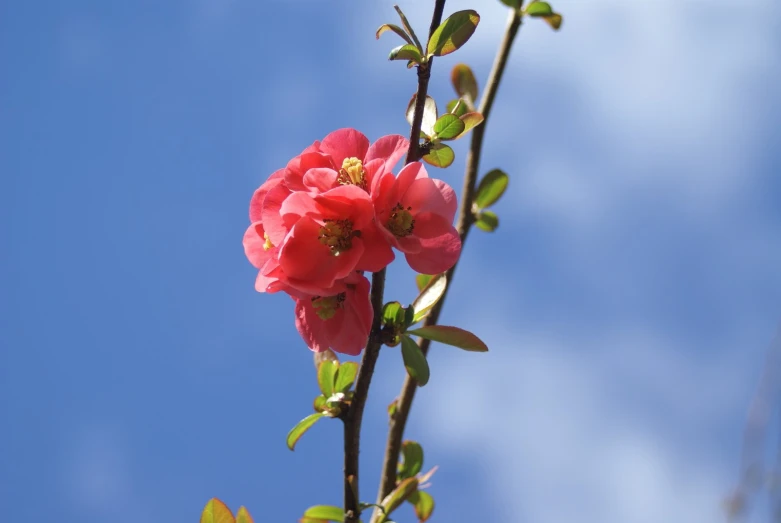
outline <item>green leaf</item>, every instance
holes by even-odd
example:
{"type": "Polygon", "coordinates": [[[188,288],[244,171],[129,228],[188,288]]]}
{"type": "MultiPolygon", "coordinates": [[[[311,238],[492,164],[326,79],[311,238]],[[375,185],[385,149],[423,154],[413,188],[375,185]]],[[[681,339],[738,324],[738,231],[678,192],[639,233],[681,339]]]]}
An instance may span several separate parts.
{"type": "Polygon", "coordinates": [[[328,398],[322,395],[315,397],[313,404],[313,407],[316,412],[322,412],[327,409],[326,408],[326,403],[328,398]]]}
{"type": "Polygon", "coordinates": [[[330,361],[326,360],[321,362],[318,368],[318,384],[321,392],[326,398],[331,396],[334,392],[334,387],[335,379],[339,366],[340,366],[338,362],[330,361]]]}
{"type": "Polygon", "coordinates": [[[458,98],[448,102],[446,108],[448,113],[454,114],[459,117],[463,116],[463,115],[468,113],[469,107],[466,101],[462,98],[458,98]]]}
{"type": "Polygon", "coordinates": [[[301,420],[288,434],[286,441],[288,448],[292,451],[298,441],[308,429],[309,429],[320,419],[326,415],[322,412],[318,412],[310,415],[301,420]]]}
{"type": "Polygon", "coordinates": [[[200,519],[200,523],[234,523],[235,521],[232,513],[228,507],[223,502],[216,498],[212,498],[207,503],[204,508],[200,519]]]}
{"type": "Polygon", "coordinates": [[[254,523],[252,518],[247,509],[243,506],[241,506],[238,511],[236,515],[236,523],[254,523]]]}
{"type": "Polygon", "coordinates": [[[402,38],[409,44],[413,44],[411,37],[400,27],[396,25],[392,24],[384,24],[379,27],[376,33],[376,39],[379,39],[382,34],[388,31],[392,31],[398,35],[402,38]]]}
{"type": "Polygon", "coordinates": [[[423,450],[420,444],[414,441],[409,440],[402,442],[402,461],[398,466],[398,475],[400,479],[404,479],[415,476],[421,471],[423,463],[423,450]]]}
{"type": "Polygon", "coordinates": [[[323,519],[306,517],[303,517],[298,520],[298,523],[328,523],[328,520],[323,519]]]}
{"type": "Polygon", "coordinates": [[[562,24],[563,19],[562,15],[556,13],[551,14],[542,18],[555,30],[559,30],[562,24]]]}
{"type": "Polygon", "coordinates": [[[456,137],[457,140],[464,136],[473,128],[483,123],[484,119],[483,115],[477,112],[471,112],[460,116],[461,121],[465,124],[464,129],[459,136],[456,137]]]}
{"type": "Polygon", "coordinates": [[[464,45],[473,34],[481,18],[475,10],[465,10],[454,13],[449,17],[434,31],[429,40],[427,48],[427,56],[443,56],[451,53],[464,45]]]}
{"type": "Polygon", "coordinates": [[[439,342],[460,348],[468,351],[483,352],[489,351],[485,343],[472,333],[463,329],[451,326],[431,325],[412,330],[408,330],[406,334],[416,335],[426,339],[439,342]]]}
{"type": "Polygon", "coordinates": [[[502,3],[512,8],[517,9],[521,6],[522,0],[500,0],[502,3]]]}
{"type": "Polygon", "coordinates": [[[458,64],[451,70],[451,81],[455,91],[461,97],[466,97],[472,106],[478,98],[478,88],[476,79],[470,67],[465,64],[458,64]]]}
{"type": "Polygon", "coordinates": [[[499,169],[493,169],[485,175],[478,185],[473,203],[475,208],[482,209],[489,207],[495,203],[503,194],[508,186],[509,180],[508,175],[499,169]]]}
{"type": "Polygon", "coordinates": [[[417,381],[419,386],[423,386],[428,382],[430,374],[429,367],[425,356],[416,342],[405,334],[401,336],[402,355],[405,367],[409,375],[417,381]]]}
{"type": "Polygon", "coordinates": [[[397,412],[398,408],[398,399],[395,399],[388,405],[387,410],[388,414],[390,418],[394,418],[397,412]]]}
{"type": "Polygon", "coordinates": [[[542,1],[537,1],[529,4],[525,7],[524,12],[527,15],[535,17],[539,17],[548,16],[553,14],[553,10],[550,4],[546,2],[542,1]]]}
{"type": "Polygon", "coordinates": [[[432,496],[425,491],[417,490],[410,495],[406,500],[413,505],[415,513],[420,523],[425,523],[430,517],[434,508],[434,501],[432,496]]]}
{"type": "Polygon", "coordinates": [[[418,478],[412,477],[401,481],[393,491],[387,496],[383,500],[381,504],[385,511],[384,516],[379,520],[382,522],[387,521],[387,517],[405,501],[406,501],[411,494],[416,491],[419,483],[418,478]]]}
{"type": "Polygon", "coordinates": [[[382,312],[383,325],[400,325],[404,323],[405,313],[404,307],[399,302],[395,301],[396,302],[389,302],[384,305],[382,312]]]}
{"type": "Polygon", "coordinates": [[[464,130],[465,126],[464,122],[457,116],[453,114],[446,113],[437,119],[434,125],[434,132],[437,138],[444,140],[448,140],[453,139],[459,135],[464,130]]]}
{"type": "Polygon", "coordinates": [[[454,151],[447,145],[440,143],[432,145],[430,151],[421,158],[428,164],[438,167],[445,168],[451,165],[455,158],[454,151]]]}
{"type": "Polygon", "coordinates": [[[340,507],[324,505],[320,505],[316,506],[313,506],[307,509],[304,514],[304,517],[312,518],[329,521],[340,522],[344,522],[344,510],[340,507]]]}
{"type": "Polygon", "coordinates": [[[434,307],[444,293],[447,286],[447,281],[446,274],[443,273],[430,278],[427,284],[421,291],[417,298],[413,302],[412,307],[415,312],[413,323],[417,322],[424,318],[429,311],[434,307]]]}
{"type": "Polygon", "coordinates": [[[355,362],[349,361],[341,364],[338,369],[334,385],[334,392],[347,393],[354,383],[359,369],[359,364],[355,362]]]}
{"type": "Polygon", "coordinates": [[[414,63],[421,63],[422,59],[422,56],[418,48],[412,44],[405,44],[395,48],[390,51],[388,59],[392,61],[395,60],[408,60],[414,63]]]}
{"type": "Polygon", "coordinates": [[[412,27],[409,23],[406,17],[398,5],[394,5],[394,7],[397,12],[399,16],[403,26],[409,35],[411,36],[416,47],[422,51],[423,47],[420,42],[412,27]]]}
{"type": "Polygon", "coordinates": [[[435,275],[417,274],[416,277],[416,284],[419,291],[422,291],[428,283],[433,277],[435,275]]]}
{"type": "Polygon", "coordinates": [[[486,232],[493,232],[499,225],[499,220],[496,214],[489,210],[484,210],[479,212],[476,219],[475,224],[478,228],[486,232]]]}
{"type": "MultiPolygon", "coordinates": [[[[422,120],[421,131],[428,136],[435,134],[433,128],[438,116],[437,106],[435,100],[427,95],[424,104],[424,111],[422,120]]],[[[406,111],[406,118],[410,125],[413,125],[414,113],[416,98],[416,94],[412,96],[406,111]]]]}

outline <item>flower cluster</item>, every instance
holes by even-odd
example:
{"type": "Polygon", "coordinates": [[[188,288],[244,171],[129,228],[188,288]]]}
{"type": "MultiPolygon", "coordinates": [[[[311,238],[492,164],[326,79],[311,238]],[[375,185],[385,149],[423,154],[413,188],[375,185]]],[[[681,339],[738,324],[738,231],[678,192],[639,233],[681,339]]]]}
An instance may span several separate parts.
{"type": "Polygon", "coordinates": [[[391,170],[406,153],[410,143],[400,135],[384,136],[371,145],[364,135],[354,129],[342,129],[334,132],[307,148],[281,169],[275,172],[255,191],[250,204],[250,225],[244,236],[243,244],[248,260],[259,269],[255,289],[260,292],[286,292],[295,300],[296,327],[312,351],[332,350],[353,355],[359,354],[368,339],[373,316],[369,295],[369,283],[362,271],[378,272],[394,259],[393,247],[403,252],[411,268],[419,273],[436,274],[451,268],[461,252],[460,238],[452,224],[457,205],[454,190],[442,181],[429,178],[423,164],[416,162],[405,165],[396,176],[391,170]]]}

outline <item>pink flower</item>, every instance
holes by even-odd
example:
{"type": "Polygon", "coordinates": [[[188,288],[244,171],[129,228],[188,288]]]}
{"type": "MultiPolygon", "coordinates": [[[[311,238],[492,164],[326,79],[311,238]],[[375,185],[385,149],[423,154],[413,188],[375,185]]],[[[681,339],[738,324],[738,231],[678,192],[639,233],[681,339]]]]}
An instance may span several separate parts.
{"type": "Polygon", "coordinates": [[[425,169],[420,162],[405,165],[395,178],[392,173],[385,173],[376,185],[376,190],[373,194],[377,222],[390,243],[404,253],[411,268],[419,273],[428,274],[436,274],[446,271],[454,265],[460,255],[461,243],[458,233],[452,224],[457,206],[455,193],[451,187],[442,181],[429,178],[425,169]]]}
{"type": "Polygon", "coordinates": [[[360,354],[367,342],[372,324],[373,312],[369,296],[369,282],[365,277],[354,274],[343,283],[344,290],[336,294],[328,296],[312,296],[295,298],[296,328],[310,349],[315,352],[321,352],[329,348],[337,352],[353,355],[360,354]]]}

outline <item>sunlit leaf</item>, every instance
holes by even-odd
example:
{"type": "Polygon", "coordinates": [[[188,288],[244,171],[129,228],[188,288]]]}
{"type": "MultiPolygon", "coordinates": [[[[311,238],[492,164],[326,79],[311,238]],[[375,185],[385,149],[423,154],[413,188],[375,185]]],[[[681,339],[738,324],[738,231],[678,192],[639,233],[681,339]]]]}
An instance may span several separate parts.
{"type": "Polygon", "coordinates": [[[427,52],[428,56],[443,56],[453,52],[465,44],[474,32],[481,18],[475,10],[464,10],[453,14],[440,24],[430,37],[427,48],[427,52]]]}
{"type": "Polygon", "coordinates": [[[457,347],[468,351],[483,352],[488,351],[488,348],[482,340],[472,333],[463,329],[450,326],[433,325],[418,328],[413,330],[409,330],[406,334],[415,335],[434,341],[457,347]]]}
{"type": "Polygon", "coordinates": [[[556,13],[551,14],[542,18],[555,30],[559,30],[562,24],[563,19],[562,15],[556,13]]]}
{"type": "Polygon", "coordinates": [[[353,385],[359,369],[359,363],[349,361],[341,364],[337,372],[333,391],[346,393],[353,385]]]}
{"type": "Polygon", "coordinates": [[[241,506],[238,511],[236,515],[236,523],[254,523],[252,518],[247,509],[243,506],[241,506]]]}
{"type": "Polygon", "coordinates": [[[434,132],[439,139],[446,140],[454,139],[456,137],[464,130],[465,126],[464,122],[457,116],[453,114],[446,113],[437,119],[434,125],[434,132]]]}
{"type": "Polygon", "coordinates": [[[406,500],[413,505],[415,513],[420,523],[423,523],[429,519],[434,509],[434,501],[432,496],[425,491],[421,490],[417,490],[411,494],[406,500]]]}
{"type": "Polygon", "coordinates": [[[399,400],[395,399],[388,405],[387,410],[388,414],[390,418],[394,418],[397,412],[398,408],[398,401],[399,400]]]}
{"type": "Polygon", "coordinates": [[[547,16],[553,14],[553,10],[550,4],[546,2],[542,1],[536,1],[528,4],[524,9],[524,13],[530,16],[537,17],[547,16]]]}
{"type": "Polygon", "coordinates": [[[313,403],[313,407],[315,411],[320,412],[322,412],[326,407],[327,398],[321,395],[316,397],[313,403]]]}
{"type": "Polygon", "coordinates": [[[287,445],[290,450],[294,450],[296,444],[303,434],[315,424],[320,419],[326,415],[322,412],[318,412],[310,415],[303,419],[288,433],[286,441],[287,445]]]}
{"type": "Polygon", "coordinates": [[[472,112],[461,115],[460,118],[465,125],[464,130],[454,139],[459,139],[465,136],[470,130],[484,122],[484,118],[483,115],[477,112],[472,112]]]}
{"type": "Polygon", "coordinates": [[[416,284],[419,291],[422,291],[428,283],[433,277],[433,275],[419,274],[417,275],[416,276],[416,284]]]}
{"type": "Polygon", "coordinates": [[[413,323],[417,322],[424,318],[429,311],[434,307],[444,293],[447,285],[447,279],[445,273],[443,273],[430,278],[427,284],[421,291],[417,298],[413,302],[412,307],[415,312],[413,323]]]}
{"type": "Polygon", "coordinates": [[[379,27],[376,33],[376,38],[379,39],[382,34],[388,31],[392,31],[398,35],[402,38],[409,44],[413,44],[411,37],[400,27],[394,24],[384,24],[379,27]]]}
{"type": "Polygon", "coordinates": [[[340,522],[344,522],[344,510],[340,507],[324,505],[319,505],[308,508],[305,512],[304,517],[312,518],[329,521],[340,522]]]}
{"type": "Polygon", "coordinates": [[[414,63],[421,63],[422,59],[422,56],[418,48],[413,44],[404,44],[395,48],[390,51],[388,59],[392,61],[395,60],[408,60],[414,63]]]}
{"type": "Polygon", "coordinates": [[[398,475],[399,479],[404,479],[415,476],[421,471],[423,463],[423,450],[420,444],[414,441],[408,440],[402,443],[401,453],[402,455],[402,460],[398,466],[398,475]]]}
{"type": "Polygon", "coordinates": [[[445,144],[438,143],[431,146],[429,152],[422,157],[425,162],[436,167],[446,168],[452,164],[455,158],[454,150],[445,144]]]}
{"type": "Polygon", "coordinates": [[[493,169],[486,174],[481,180],[476,191],[473,203],[475,208],[482,209],[489,207],[495,203],[503,194],[508,186],[509,180],[508,175],[499,169],[493,169]]]}
{"type": "Polygon", "coordinates": [[[385,511],[385,516],[379,520],[382,521],[387,521],[387,517],[406,500],[411,494],[417,490],[419,480],[415,476],[401,481],[393,491],[387,496],[383,500],[381,504],[385,511]]]}
{"type": "Polygon", "coordinates": [[[479,212],[477,216],[475,221],[475,225],[480,229],[487,232],[493,232],[499,225],[499,220],[496,214],[489,210],[484,210],[479,212]]]}
{"type": "Polygon", "coordinates": [[[334,392],[334,385],[335,379],[339,366],[339,362],[329,361],[324,361],[320,363],[318,370],[318,384],[321,392],[326,398],[331,396],[334,392]]]}
{"type": "MultiPolygon", "coordinates": [[[[433,128],[438,117],[438,113],[435,100],[427,95],[424,104],[424,110],[421,128],[421,131],[428,136],[430,136],[434,133],[433,128]]],[[[417,94],[412,96],[406,111],[406,118],[410,125],[413,125],[414,112],[417,94]]]]}
{"type": "Polygon", "coordinates": [[[213,498],[208,501],[204,508],[200,519],[200,523],[234,523],[235,521],[232,513],[228,507],[223,502],[216,498],[213,498]]]}
{"type": "Polygon", "coordinates": [[[399,302],[395,301],[396,302],[389,302],[384,305],[382,312],[383,325],[400,325],[404,323],[405,313],[404,307],[399,302]]]}
{"type": "Polygon", "coordinates": [[[419,386],[423,386],[428,382],[430,373],[428,364],[425,356],[416,342],[405,334],[401,336],[402,355],[405,367],[409,375],[413,377],[417,381],[419,386]]]}
{"type": "Polygon", "coordinates": [[[460,117],[468,113],[469,109],[469,106],[463,98],[460,98],[449,101],[446,107],[448,113],[454,114],[459,117],[460,117]]]}
{"type": "Polygon", "coordinates": [[[451,70],[451,81],[455,91],[460,97],[464,97],[468,99],[472,106],[478,98],[478,88],[476,79],[470,67],[465,64],[458,64],[451,70]]]}
{"type": "Polygon", "coordinates": [[[402,23],[402,25],[408,34],[412,37],[413,41],[417,48],[423,49],[422,45],[408,20],[398,5],[393,5],[398,14],[402,23]]]}

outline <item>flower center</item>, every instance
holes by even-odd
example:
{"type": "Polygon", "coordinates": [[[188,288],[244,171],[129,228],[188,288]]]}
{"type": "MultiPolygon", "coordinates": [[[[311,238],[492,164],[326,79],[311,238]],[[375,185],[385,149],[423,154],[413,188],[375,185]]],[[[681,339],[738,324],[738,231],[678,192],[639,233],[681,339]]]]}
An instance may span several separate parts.
{"type": "Polygon", "coordinates": [[[341,185],[355,185],[365,190],[367,189],[366,172],[361,161],[358,158],[352,157],[344,160],[336,181],[341,185]]]}
{"type": "Polygon", "coordinates": [[[321,319],[326,320],[333,318],[339,308],[343,308],[343,304],[346,298],[346,293],[343,292],[335,296],[326,297],[316,296],[312,297],[312,304],[316,313],[321,319]]]}
{"type": "Polygon", "coordinates": [[[411,234],[414,230],[415,220],[411,213],[411,207],[404,208],[399,202],[392,210],[387,223],[387,228],[397,237],[405,237],[411,234]]]}
{"type": "Polygon", "coordinates": [[[264,251],[267,251],[273,248],[274,246],[270,239],[268,235],[268,233],[264,232],[265,243],[264,243],[263,247],[264,251]]]}
{"type": "Polygon", "coordinates": [[[320,243],[328,247],[334,256],[338,256],[342,253],[352,248],[352,238],[361,236],[361,231],[353,231],[353,224],[351,220],[347,219],[342,220],[326,219],[323,226],[320,229],[320,233],[318,237],[320,243]]]}

